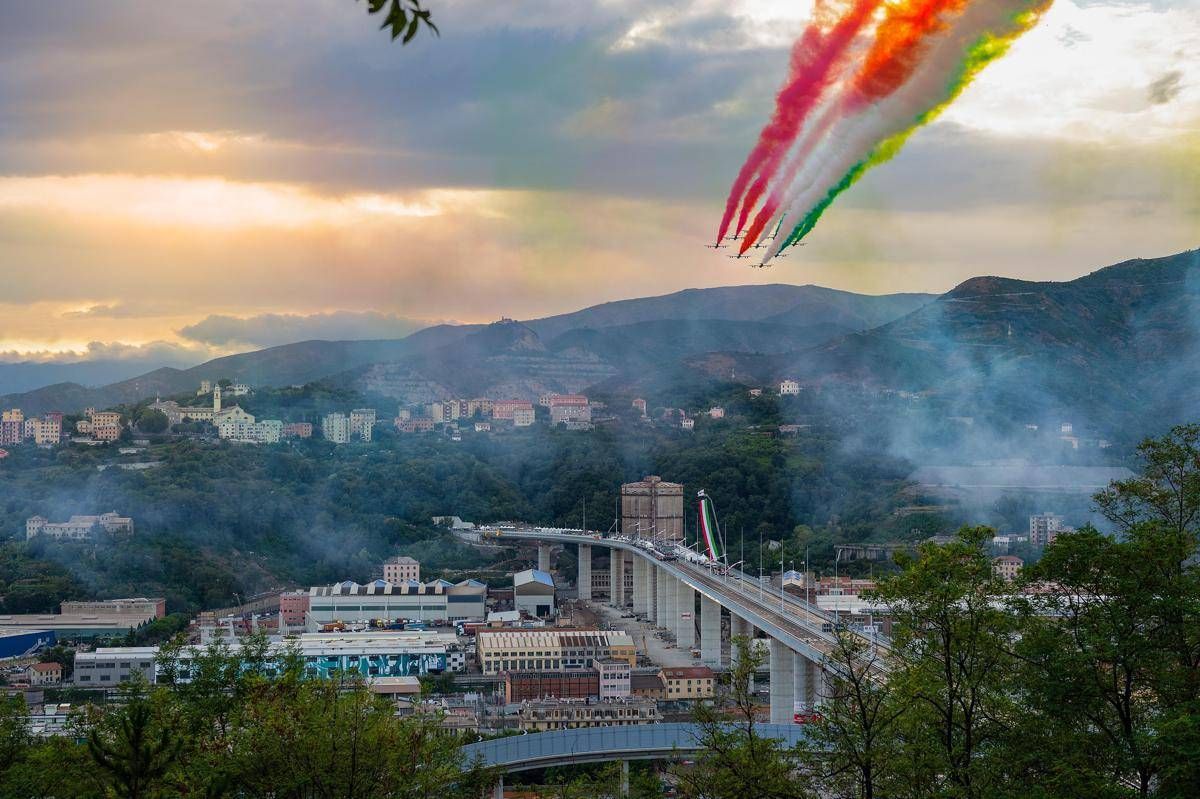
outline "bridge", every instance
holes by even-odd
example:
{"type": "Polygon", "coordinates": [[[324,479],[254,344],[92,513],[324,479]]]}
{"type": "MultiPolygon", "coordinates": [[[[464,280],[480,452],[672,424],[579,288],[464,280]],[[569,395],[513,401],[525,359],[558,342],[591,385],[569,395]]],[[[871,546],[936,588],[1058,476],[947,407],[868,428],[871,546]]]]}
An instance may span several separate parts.
{"type": "MultiPolygon", "coordinates": [[[[828,694],[825,684],[827,672],[838,667],[829,661],[837,642],[834,617],[816,606],[790,594],[765,590],[760,581],[734,569],[719,575],[701,565],[681,559],[667,560],[625,536],[607,536],[591,531],[494,525],[482,528],[483,540],[509,540],[537,543],[539,568],[546,571],[550,566],[550,545],[556,543],[578,546],[579,598],[591,600],[592,548],[605,547],[622,555],[610,557],[610,604],[621,609],[632,607],[633,612],[674,634],[678,646],[688,649],[697,645],[695,619],[699,617],[701,662],[718,669],[724,665],[727,642],[722,638],[723,614],[728,614],[731,636],[755,637],[755,631],[761,631],[769,641],[771,724],[788,724],[797,704],[807,708],[817,707],[828,694]],[[632,569],[632,590],[626,591],[625,567],[632,569]]],[[[871,666],[881,676],[887,673],[890,642],[885,636],[863,635],[863,639],[880,655],[871,666]]],[[[736,658],[736,649],[730,648],[729,659],[736,658]]]]}
{"type": "MultiPolygon", "coordinates": [[[[468,744],[462,748],[467,764],[479,763],[506,773],[585,763],[620,761],[623,765],[623,788],[627,794],[627,764],[629,760],[650,759],[670,759],[702,751],[702,733],[699,725],[687,723],[668,723],[614,727],[570,729],[511,736],[468,744]]],[[[802,726],[793,724],[775,725],[756,725],[757,733],[765,738],[776,738],[789,748],[804,740],[806,734],[802,726]]],[[[495,795],[503,796],[502,781],[495,795]]]]}

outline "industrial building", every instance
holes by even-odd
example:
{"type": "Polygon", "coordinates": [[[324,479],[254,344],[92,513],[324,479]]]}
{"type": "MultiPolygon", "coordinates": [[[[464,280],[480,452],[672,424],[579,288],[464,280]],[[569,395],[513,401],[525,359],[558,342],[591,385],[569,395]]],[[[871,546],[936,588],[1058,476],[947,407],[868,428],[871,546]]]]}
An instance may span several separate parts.
{"type": "Polygon", "coordinates": [[[476,655],[483,674],[493,675],[505,671],[526,670],[583,669],[596,660],[621,659],[632,667],[636,665],[636,651],[632,636],[621,631],[540,628],[528,629],[479,630],[476,634],[476,655]]]}
{"type": "Polygon", "coordinates": [[[683,486],[678,483],[665,482],[659,476],[651,475],[638,482],[629,483],[621,485],[621,530],[624,535],[639,538],[662,538],[674,541],[682,541],[684,537],[683,486]]]}
{"type": "Polygon", "coordinates": [[[514,574],[514,587],[513,592],[515,609],[534,617],[545,618],[555,614],[555,586],[553,578],[548,572],[537,569],[529,569],[514,574]]]}
{"type": "Polygon", "coordinates": [[[312,587],[308,593],[309,606],[307,613],[309,630],[314,630],[321,625],[336,622],[365,622],[373,620],[394,620],[444,622],[484,618],[487,585],[475,580],[468,580],[455,584],[440,579],[427,583],[412,581],[395,583],[380,579],[367,584],[347,581],[330,586],[312,587]]]}
{"type": "Polygon", "coordinates": [[[123,636],[156,618],[154,612],[126,612],[106,613],[85,612],[81,613],[42,614],[0,614],[0,631],[48,630],[54,632],[60,640],[68,640],[123,636]]]}
{"type": "Polygon", "coordinates": [[[53,630],[41,629],[0,629],[0,659],[24,657],[44,647],[54,646],[56,642],[56,635],[53,630]]]}
{"type": "MultiPolygon", "coordinates": [[[[454,634],[422,631],[380,632],[328,634],[304,634],[295,639],[271,641],[267,659],[281,658],[294,647],[304,664],[309,677],[327,678],[335,674],[357,672],[365,678],[419,676],[431,673],[465,670],[465,656],[454,634]]],[[[81,687],[110,687],[128,681],[135,672],[140,672],[151,682],[156,682],[160,674],[155,662],[158,647],[114,647],[76,653],[74,683],[81,687]]],[[[203,647],[192,646],[184,649],[179,659],[178,680],[185,682],[190,678],[190,670],[195,659],[203,654],[203,647]]],[[[229,643],[232,652],[239,651],[241,644],[235,640],[229,643]]]]}

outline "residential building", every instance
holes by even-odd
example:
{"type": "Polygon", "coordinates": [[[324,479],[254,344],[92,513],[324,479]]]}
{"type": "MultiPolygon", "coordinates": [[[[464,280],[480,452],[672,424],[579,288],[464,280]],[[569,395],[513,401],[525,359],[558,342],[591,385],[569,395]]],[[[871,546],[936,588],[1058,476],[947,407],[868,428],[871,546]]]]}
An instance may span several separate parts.
{"type": "Polygon", "coordinates": [[[329,413],[322,419],[322,434],[326,440],[336,444],[345,444],[350,442],[350,420],[344,413],[329,413]]]}
{"type": "Polygon", "coordinates": [[[468,580],[455,584],[441,579],[423,584],[415,580],[396,583],[381,579],[364,585],[349,580],[330,586],[313,587],[309,591],[308,621],[310,626],[339,622],[367,622],[372,620],[425,622],[482,619],[486,616],[485,604],[487,586],[479,581],[468,580]]]}
{"type": "Polygon", "coordinates": [[[477,416],[488,417],[492,415],[493,409],[493,401],[489,398],[476,398],[465,401],[464,415],[469,418],[473,418],[477,416]]]}
{"type": "Polygon", "coordinates": [[[229,396],[245,396],[252,393],[252,389],[249,385],[235,381],[224,387],[223,392],[229,396]]]}
{"type": "Polygon", "coordinates": [[[535,412],[531,405],[528,407],[522,407],[514,408],[512,412],[512,418],[514,427],[529,427],[533,425],[535,421],[535,412]]]}
{"type": "Polygon", "coordinates": [[[650,673],[631,673],[630,691],[632,696],[639,697],[644,697],[660,701],[666,698],[666,687],[660,672],[650,673]]]}
{"type": "Polygon", "coordinates": [[[755,398],[761,397],[764,391],[760,388],[753,388],[748,391],[750,397],[755,398]]]}
{"type": "Polygon", "coordinates": [[[282,437],[286,439],[296,438],[299,439],[307,439],[311,438],[313,431],[313,427],[312,423],[306,422],[291,422],[283,425],[281,432],[282,437]]]}
{"type": "Polygon", "coordinates": [[[408,556],[398,556],[390,559],[383,564],[383,577],[387,582],[398,583],[405,581],[420,581],[420,565],[418,561],[408,556]]]}
{"type": "Polygon", "coordinates": [[[618,658],[626,661],[632,668],[636,663],[636,651],[632,637],[625,632],[608,630],[539,628],[524,629],[479,630],[476,634],[476,655],[483,674],[495,674],[511,670],[541,670],[584,669],[598,659],[618,658]]]}
{"type": "Polygon", "coordinates": [[[476,421],[474,424],[474,429],[476,433],[491,432],[491,423],[484,421],[476,421]]]}
{"type": "Polygon", "coordinates": [[[283,422],[279,420],[263,420],[259,421],[239,407],[235,407],[224,412],[215,423],[220,438],[239,442],[263,444],[279,443],[283,434],[283,422]]]}
{"type": "Polygon", "coordinates": [[[1017,578],[1020,571],[1023,566],[1024,562],[1021,558],[1011,555],[1003,555],[993,558],[993,564],[996,575],[1008,582],[1013,582],[1017,578]]]}
{"type": "Polygon", "coordinates": [[[589,700],[544,700],[528,702],[523,705],[518,714],[519,728],[524,731],[540,731],[594,727],[608,727],[658,723],[662,718],[655,701],[650,699],[629,697],[631,698],[593,701],[589,700]]]}
{"type": "Polygon", "coordinates": [[[25,418],[22,410],[14,408],[0,413],[0,445],[14,445],[22,443],[24,439],[24,426],[25,418]]]}
{"type": "Polygon", "coordinates": [[[522,400],[497,400],[492,403],[492,419],[510,420],[514,420],[514,412],[519,409],[524,410],[528,410],[532,414],[533,407],[531,402],[522,400]]]}
{"type": "Polygon", "coordinates": [[[553,616],[555,612],[555,586],[553,578],[549,573],[535,569],[529,569],[514,574],[514,606],[516,610],[526,613],[530,616],[542,618],[553,616]]]}
{"type": "Polygon", "coordinates": [[[720,419],[725,417],[725,408],[718,406],[714,406],[708,411],[708,415],[713,419],[720,419]]]}
{"type": "Polygon", "coordinates": [[[128,517],[121,517],[114,511],[97,516],[85,515],[72,515],[67,522],[53,523],[41,516],[35,516],[27,519],[26,528],[27,541],[39,536],[61,540],[89,540],[98,529],[110,534],[132,534],[134,530],[133,520],[128,517]]]}
{"type": "Polygon", "coordinates": [[[647,401],[643,398],[636,398],[632,400],[632,405],[633,409],[639,412],[643,416],[647,416],[647,401]]]}
{"type": "Polygon", "coordinates": [[[649,475],[641,481],[621,485],[621,530],[624,535],[642,538],[662,538],[680,542],[683,538],[683,484],[665,482],[657,475],[649,475]]]}
{"type": "Polygon", "coordinates": [[[352,409],[349,417],[350,437],[355,438],[368,443],[372,441],[373,433],[373,428],[376,422],[376,410],[369,408],[352,409]]]}
{"type": "Polygon", "coordinates": [[[121,598],[105,600],[91,600],[61,601],[60,606],[60,613],[66,615],[76,614],[115,615],[133,616],[138,615],[147,615],[153,618],[163,618],[166,614],[165,597],[149,598],[140,597],[136,598],[121,598]]]}
{"type": "Polygon", "coordinates": [[[593,662],[593,668],[598,675],[600,699],[620,699],[629,697],[631,693],[631,680],[632,668],[626,660],[614,659],[599,659],[593,662]]]}
{"type": "Polygon", "coordinates": [[[457,400],[445,400],[447,401],[434,402],[427,406],[427,412],[429,417],[436,423],[442,424],[458,420],[460,417],[462,408],[457,400]]]}
{"type": "Polygon", "coordinates": [[[591,407],[586,396],[580,395],[565,395],[553,394],[542,399],[548,400],[544,403],[549,408],[551,424],[556,424],[568,421],[591,421],[591,407]]]}
{"type": "Polygon", "coordinates": [[[396,430],[400,433],[407,433],[428,432],[433,430],[436,424],[434,420],[430,418],[419,418],[401,419],[398,416],[394,423],[396,430]]]}
{"type": "Polygon", "coordinates": [[[398,424],[401,421],[412,418],[412,413],[410,409],[404,407],[400,407],[395,418],[394,423],[398,424]]]}
{"type": "Polygon", "coordinates": [[[1054,542],[1058,534],[1064,532],[1073,532],[1074,528],[1065,524],[1062,516],[1056,514],[1044,513],[1029,516],[1029,542],[1031,546],[1043,548],[1054,542]]]}
{"type": "Polygon", "coordinates": [[[661,676],[665,686],[665,697],[666,701],[704,699],[713,697],[715,688],[714,672],[707,666],[691,666],[687,667],[675,667],[662,669],[661,676]]]}
{"type": "Polygon", "coordinates": [[[97,411],[92,408],[87,408],[86,415],[90,434],[95,440],[111,442],[119,439],[122,431],[121,413],[112,411],[97,411]]]}
{"type": "Polygon", "coordinates": [[[680,420],[680,425],[681,429],[690,431],[694,430],[695,423],[694,419],[685,417],[680,420]]]}
{"type": "Polygon", "coordinates": [[[33,417],[25,419],[24,426],[24,439],[32,439],[37,446],[53,446],[59,444],[62,439],[62,414],[47,414],[40,417],[33,417]]]}
{"type": "Polygon", "coordinates": [[[30,665],[25,670],[25,678],[31,687],[57,685],[62,682],[63,669],[61,664],[54,662],[43,662],[30,665]]]}
{"type": "Polygon", "coordinates": [[[212,392],[212,381],[208,380],[202,380],[196,393],[199,396],[207,395],[212,392]]]}
{"type": "Polygon", "coordinates": [[[800,394],[800,385],[797,381],[790,379],[785,379],[780,383],[779,392],[780,396],[794,396],[800,394]]]}

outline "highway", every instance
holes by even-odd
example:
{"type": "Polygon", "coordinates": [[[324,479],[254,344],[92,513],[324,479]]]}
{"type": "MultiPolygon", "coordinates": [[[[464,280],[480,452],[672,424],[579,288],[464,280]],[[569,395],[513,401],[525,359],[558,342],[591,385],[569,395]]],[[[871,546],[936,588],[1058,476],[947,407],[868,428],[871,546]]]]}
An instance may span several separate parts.
{"type": "MultiPolygon", "coordinates": [[[[739,616],[814,662],[821,662],[834,651],[837,636],[823,627],[833,623],[833,616],[795,596],[762,590],[758,581],[737,570],[726,576],[717,574],[702,566],[682,559],[662,560],[627,538],[605,536],[598,532],[545,528],[520,528],[511,526],[493,525],[482,527],[484,538],[602,546],[631,552],[647,560],[739,616]]],[[[884,656],[875,661],[877,671],[886,672],[890,642],[883,636],[859,634],[884,656]]]]}

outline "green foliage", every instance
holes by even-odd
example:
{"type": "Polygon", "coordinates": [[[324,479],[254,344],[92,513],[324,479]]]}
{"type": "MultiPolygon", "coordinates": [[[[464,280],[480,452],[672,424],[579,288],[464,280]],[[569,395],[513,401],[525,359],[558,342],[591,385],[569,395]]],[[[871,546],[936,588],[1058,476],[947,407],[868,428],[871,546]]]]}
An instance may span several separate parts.
{"type": "Polygon", "coordinates": [[[142,799],[161,795],[161,788],[169,770],[179,757],[184,742],[168,726],[154,722],[150,702],[140,696],[127,706],[116,712],[108,720],[110,729],[97,728],[92,730],[87,740],[88,751],[95,765],[109,777],[109,795],[123,799],[142,799]]]}
{"type": "Polygon", "coordinates": [[[161,411],[151,408],[146,408],[136,418],[135,424],[140,432],[150,434],[157,434],[166,431],[169,425],[168,417],[161,411]]]}
{"type": "Polygon", "coordinates": [[[392,41],[402,36],[401,44],[407,44],[414,39],[422,25],[438,35],[439,31],[430,18],[431,12],[423,8],[419,0],[367,0],[369,14],[375,15],[387,11],[380,29],[390,29],[392,41]]]}

